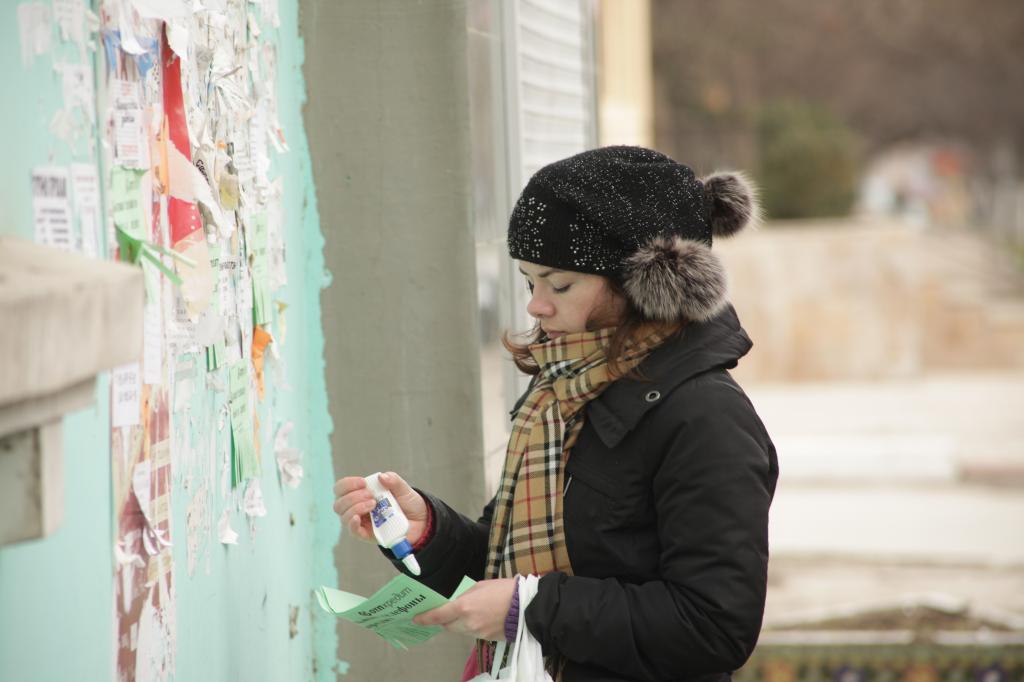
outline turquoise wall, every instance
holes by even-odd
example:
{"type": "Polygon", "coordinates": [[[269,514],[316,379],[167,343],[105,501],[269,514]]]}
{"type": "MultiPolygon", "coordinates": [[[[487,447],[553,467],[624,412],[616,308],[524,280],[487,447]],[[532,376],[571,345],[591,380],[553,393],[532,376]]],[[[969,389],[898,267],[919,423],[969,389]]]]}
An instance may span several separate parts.
{"type": "MultiPolygon", "coordinates": [[[[216,523],[228,501],[220,494],[220,472],[181,461],[182,450],[173,450],[172,528],[176,630],[175,674],[176,680],[335,680],[337,639],[334,619],[320,613],[310,592],[314,586],[338,583],[332,552],[340,530],[332,510],[332,474],[319,295],[329,280],[322,258],[323,243],[301,110],[306,94],[302,76],[303,44],[298,34],[296,0],[279,0],[280,28],[265,27],[278,45],[278,111],[291,151],[273,158],[271,177],[283,177],[288,284],[274,296],[286,303],[287,334],[281,349],[283,372],[267,371],[267,397],[258,407],[263,464],[261,483],[268,515],[252,522],[232,507],[232,525],[239,534],[237,546],[219,544],[216,523]],[[273,455],[273,431],[284,422],[295,423],[289,443],[303,452],[304,480],[296,490],[280,485],[273,455]],[[204,482],[210,491],[210,509],[196,534],[200,539],[194,575],[188,576],[186,511],[204,482]]],[[[58,532],[44,539],[0,547],[0,680],[113,680],[114,618],[113,524],[109,424],[109,379],[105,373],[98,378],[95,406],[67,416],[64,423],[65,519],[58,532]]],[[[51,134],[48,123],[63,103],[60,78],[53,70],[54,61],[79,61],[73,45],[61,43],[55,26],[52,50],[26,69],[22,64],[16,2],[5,2],[0,23],[0,68],[7,97],[0,111],[0,128],[7,138],[0,166],[0,233],[33,238],[29,177],[33,166],[95,160],[98,154],[80,141],[73,146],[51,134]]],[[[176,419],[174,440],[200,446],[216,427],[216,411],[224,401],[223,393],[205,389],[202,368],[190,406],[191,421],[176,419]]],[[[102,55],[96,63],[102,75],[102,55]]]]}
{"type": "MultiPolygon", "coordinates": [[[[65,517],[61,528],[49,538],[0,547],[0,680],[112,679],[113,619],[111,493],[108,380],[105,374],[97,383],[95,406],[68,416],[64,422],[65,517]]],[[[33,166],[90,160],[89,153],[73,154],[69,146],[49,133],[49,121],[63,103],[60,78],[53,70],[53,54],[37,58],[31,67],[23,67],[15,2],[6,2],[0,22],[0,71],[3,75],[4,106],[0,107],[0,127],[6,140],[0,166],[0,232],[31,239],[33,235],[29,179],[33,166]]],[[[71,58],[74,51],[55,42],[55,53],[71,58]]],[[[5,333],[12,333],[12,327],[5,325],[5,333]]]]}

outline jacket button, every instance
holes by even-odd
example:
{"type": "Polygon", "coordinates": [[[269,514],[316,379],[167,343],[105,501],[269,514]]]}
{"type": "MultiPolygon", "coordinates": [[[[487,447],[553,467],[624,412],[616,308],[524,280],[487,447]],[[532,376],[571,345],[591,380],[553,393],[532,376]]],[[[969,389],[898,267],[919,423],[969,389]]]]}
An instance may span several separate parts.
{"type": "Polygon", "coordinates": [[[652,390],[645,395],[645,400],[650,403],[658,401],[661,397],[660,391],[652,390]]]}

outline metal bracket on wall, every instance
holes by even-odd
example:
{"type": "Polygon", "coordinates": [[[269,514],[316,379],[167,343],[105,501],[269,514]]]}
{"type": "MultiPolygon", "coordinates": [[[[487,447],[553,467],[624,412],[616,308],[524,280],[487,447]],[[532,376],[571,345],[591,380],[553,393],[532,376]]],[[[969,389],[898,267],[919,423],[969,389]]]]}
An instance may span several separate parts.
{"type": "Polygon", "coordinates": [[[61,420],[59,419],[0,438],[0,545],[42,537],[51,534],[59,525],[63,516],[63,469],[61,439],[62,435],[61,420]]]}

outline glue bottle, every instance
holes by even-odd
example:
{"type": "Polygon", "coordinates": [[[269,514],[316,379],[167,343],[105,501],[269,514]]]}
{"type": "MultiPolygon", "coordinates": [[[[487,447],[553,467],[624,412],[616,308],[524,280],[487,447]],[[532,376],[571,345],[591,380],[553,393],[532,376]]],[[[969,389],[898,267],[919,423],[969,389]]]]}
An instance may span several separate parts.
{"type": "Polygon", "coordinates": [[[400,560],[413,575],[420,575],[421,569],[413,553],[413,549],[406,537],[409,529],[409,522],[393,494],[379,482],[380,471],[364,478],[368,488],[375,498],[376,505],[370,514],[374,535],[380,545],[390,550],[396,558],[400,560]]]}

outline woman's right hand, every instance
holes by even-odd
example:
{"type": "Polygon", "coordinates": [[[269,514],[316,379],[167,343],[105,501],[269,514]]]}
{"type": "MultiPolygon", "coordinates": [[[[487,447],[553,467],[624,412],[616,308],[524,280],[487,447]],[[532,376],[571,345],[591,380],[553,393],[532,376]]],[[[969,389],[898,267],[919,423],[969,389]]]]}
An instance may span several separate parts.
{"type": "MultiPolygon", "coordinates": [[[[357,476],[341,478],[335,483],[334,490],[335,495],[334,510],[340,517],[344,528],[357,538],[369,542],[376,543],[369,514],[376,504],[373,496],[367,487],[365,479],[357,476]]],[[[409,530],[406,537],[411,544],[416,544],[424,532],[428,514],[425,500],[403,479],[394,472],[384,472],[379,477],[380,483],[393,494],[409,522],[409,530]]]]}

